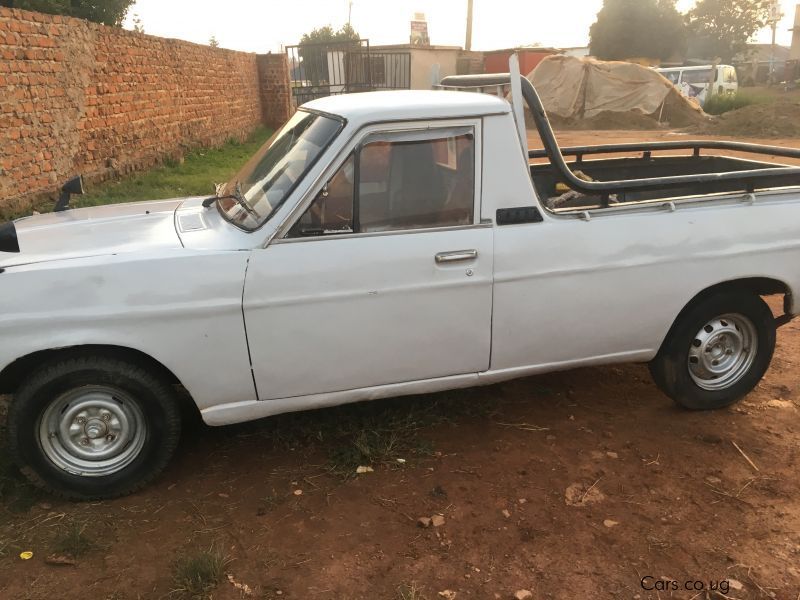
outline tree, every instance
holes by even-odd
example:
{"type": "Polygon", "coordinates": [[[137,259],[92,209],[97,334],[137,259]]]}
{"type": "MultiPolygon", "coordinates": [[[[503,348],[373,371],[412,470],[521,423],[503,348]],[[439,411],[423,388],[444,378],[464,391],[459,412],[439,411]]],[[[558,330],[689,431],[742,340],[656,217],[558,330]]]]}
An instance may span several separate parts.
{"type": "Polygon", "coordinates": [[[4,0],[0,0],[0,6],[36,11],[52,14],[56,14],[80,18],[99,23],[112,26],[121,26],[130,7],[135,0],[4,0]]]}
{"type": "Polygon", "coordinates": [[[328,64],[328,49],[325,44],[343,43],[352,42],[354,47],[357,47],[357,43],[361,38],[351,25],[347,23],[336,32],[330,25],[315,29],[301,37],[298,54],[302,61],[301,65],[302,79],[310,80],[315,86],[329,81],[328,64]]]}
{"type": "Polygon", "coordinates": [[[213,35],[212,35],[209,41],[209,45],[213,48],[219,48],[219,43],[215,36],[213,35]]]}
{"type": "Polygon", "coordinates": [[[698,4],[686,15],[692,43],[693,53],[705,58],[719,58],[724,62],[730,62],[735,55],[747,49],[747,41],[768,23],[771,4],[769,0],[699,0],[698,4]]]}
{"type": "Polygon", "coordinates": [[[641,57],[665,60],[685,49],[686,37],[686,26],[682,16],[675,7],[675,0],[604,0],[603,6],[590,30],[590,53],[603,60],[619,60],[635,57],[641,57]]]}
{"type": "Polygon", "coordinates": [[[300,45],[305,45],[319,43],[338,42],[357,41],[361,38],[350,23],[346,23],[337,32],[329,25],[315,29],[308,33],[304,34],[301,38],[300,45]]]}

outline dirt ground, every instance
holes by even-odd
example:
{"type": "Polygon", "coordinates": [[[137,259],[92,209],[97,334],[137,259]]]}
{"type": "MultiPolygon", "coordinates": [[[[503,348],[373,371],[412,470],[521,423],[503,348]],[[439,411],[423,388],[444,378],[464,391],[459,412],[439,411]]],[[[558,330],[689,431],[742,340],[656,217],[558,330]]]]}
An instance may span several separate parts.
{"type": "MultiPolygon", "coordinates": [[[[227,559],[220,582],[205,595],[217,599],[253,598],[388,599],[511,599],[519,590],[530,590],[533,599],[614,598],[648,599],[763,598],[800,599],[800,463],[800,319],[780,329],[774,364],[756,390],[735,407],[705,414],[679,410],[653,386],[645,365],[585,369],[534,377],[490,387],[330,409],[219,429],[190,424],[173,463],[154,485],[128,498],[76,505],[34,493],[9,470],[0,489],[0,599],[121,599],[186,597],[175,580],[176,564],[193,553],[212,548],[227,559]],[[46,559],[59,549],[76,550],[75,565],[51,565],[46,559]],[[440,526],[419,527],[419,517],[443,516],[440,526]],[[83,543],[63,541],[77,526],[83,543]],[[374,471],[355,475],[358,465],[374,467],[374,471]],[[22,551],[33,551],[31,560],[20,560],[22,551]]],[[[676,138],[671,132],[604,132],[560,133],[561,144],[676,138]]],[[[769,140],[799,147],[800,140],[769,140]]]]}

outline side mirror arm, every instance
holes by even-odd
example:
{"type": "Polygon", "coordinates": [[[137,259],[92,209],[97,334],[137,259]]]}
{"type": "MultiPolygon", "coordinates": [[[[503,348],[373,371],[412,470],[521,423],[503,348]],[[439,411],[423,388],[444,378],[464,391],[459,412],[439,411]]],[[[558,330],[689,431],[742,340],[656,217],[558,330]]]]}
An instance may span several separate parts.
{"type": "Polygon", "coordinates": [[[66,182],[62,188],[58,199],[54,207],[54,212],[61,212],[70,208],[69,204],[72,193],[80,195],[85,192],[82,177],[79,175],[66,182]]]}

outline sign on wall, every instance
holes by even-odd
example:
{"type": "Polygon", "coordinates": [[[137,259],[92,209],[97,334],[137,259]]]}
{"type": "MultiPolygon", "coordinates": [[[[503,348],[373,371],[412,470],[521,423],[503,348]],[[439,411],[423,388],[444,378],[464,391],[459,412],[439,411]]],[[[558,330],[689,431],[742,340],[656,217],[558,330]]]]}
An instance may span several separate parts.
{"type": "Polygon", "coordinates": [[[428,25],[424,13],[415,13],[414,18],[411,22],[411,30],[410,43],[414,46],[430,46],[430,41],[428,31],[428,25]]]}

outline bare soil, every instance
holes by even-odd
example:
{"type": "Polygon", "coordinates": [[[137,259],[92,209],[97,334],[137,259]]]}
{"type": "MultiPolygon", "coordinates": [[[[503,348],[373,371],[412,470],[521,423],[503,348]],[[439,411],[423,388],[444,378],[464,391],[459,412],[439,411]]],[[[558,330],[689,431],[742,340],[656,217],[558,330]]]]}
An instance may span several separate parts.
{"type": "Polygon", "coordinates": [[[698,127],[696,131],[712,135],[781,137],[792,136],[800,136],[800,98],[793,96],[787,96],[773,101],[760,104],[754,104],[728,112],[698,127]]]}
{"type": "MultiPolygon", "coordinates": [[[[662,114],[646,115],[635,112],[622,113],[604,112],[588,119],[563,119],[552,114],[551,121],[555,129],[565,131],[593,131],[615,130],[638,131],[667,131],[678,128],[685,128],[688,133],[713,136],[776,138],[800,137],[800,94],[796,92],[779,93],[773,90],[749,92],[765,100],[718,116],[711,116],[685,109],[681,110],[680,106],[668,107],[662,114]]],[[[526,112],[526,119],[530,129],[536,128],[531,118],[526,112]]]]}
{"type": "MultiPolygon", "coordinates": [[[[586,369],[540,376],[484,388],[386,401],[280,417],[216,430],[190,422],[174,462],[153,486],[120,500],[80,504],[66,503],[33,492],[7,467],[0,482],[0,599],[86,599],[182,598],[174,579],[176,561],[212,547],[226,555],[225,573],[251,593],[223,578],[202,597],[360,599],[512,598],[517,590],[530,589],[534,599],[590,598],[693,599],[720,598],[797,600],[800,589],[800,463],[800,321],[780,328],[774,364],[756,390],[736,406],[715,412],[694,413],[677,408],[655,388],[644,365],[586,369]],[[73,564],[48,564],[49,555],[81,549],[73,564]],[[419,527],[419,517],[443,516],[441,526],[419,527]],[[64,536],[78,527],[81,543],[64,536]],[[355,475],[359,463],[375,471],[355,475]],[[33,551],[31,560],[20,560],[22,551],[33,551]]],[[[566,144],[629,141],[642,134],[570,132],[559,137],[566,144]]]]}
{"type": "MultiPolygon", "coordinates": [[[[554,115],[550,117],[551,123],[555,129],[564,130],[588,131],[597,130],[652,130],[667,129],[666,124],[660,123],[656,117],[635,112],[621,113],[606,111],[593,117],[584,119],[563,119],[554,115]]],[[[531,119],[530,126],[535,126],[531,119]]]]}

